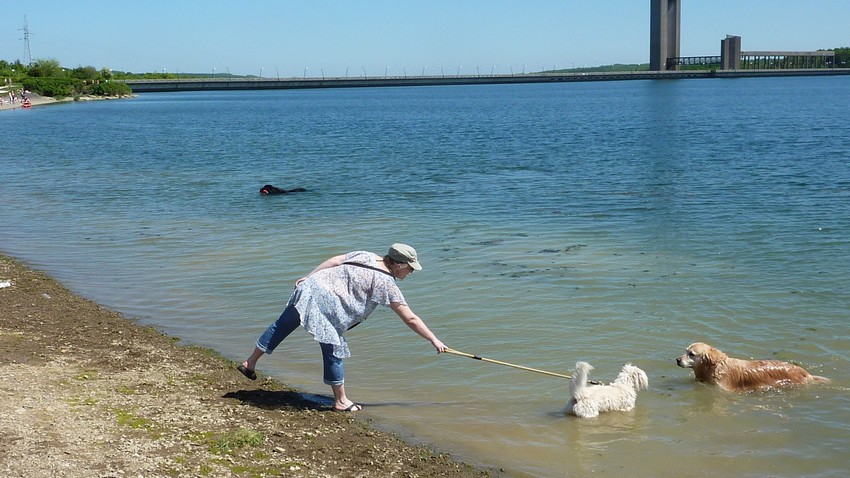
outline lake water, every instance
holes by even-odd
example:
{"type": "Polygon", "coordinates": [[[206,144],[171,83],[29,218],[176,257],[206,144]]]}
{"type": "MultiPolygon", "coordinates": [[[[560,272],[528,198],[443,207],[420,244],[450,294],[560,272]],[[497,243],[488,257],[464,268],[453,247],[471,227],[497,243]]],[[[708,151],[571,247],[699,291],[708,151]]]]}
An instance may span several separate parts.
{"type": "MultiPolygon", "coordinates": [[[[4,142],[0,158],[0,249],[58,278],[76,292],[194,344],[212,347],[235,361],[245,357],[264,328],[278,316],[296,280],[329,256],[361,248],[382,254],[393,241],[416,246],[424,268],[400,284],[411,306],[449,347],[494,359],[569,375],[579,359],[595,365],[591,378],[610,382],[625,361],[645,369],[651,388],[639,394],[636,409],[583,420],[561,414],[569,390],[565,380],[451,355],[440,355],[383,307],[349,336],[354,356],[346,362],[348,394],[376,424],[471,463],[497,467],[516,477],[676,476],[698,470],[719,477],[844,477],[850,467],[847,444],[850,434],[850,240],[850,82],[847,77],[645,81],[484,86],[144,94],[130,100],[66,104],[0,113],[4,142]],[[677,367],[673,359],[694,341],[707,341],[735,357],[789,359],[833,380],[829,385],[767,393],[729,394],[694,382],[691,371],[677,367]],[[261,198],[257,190],[266,183],[310,192],[261,198]]],[[[260,370],[309,393],[325,394],[318,346],[301,330],[261,363],[260,370]]]]}

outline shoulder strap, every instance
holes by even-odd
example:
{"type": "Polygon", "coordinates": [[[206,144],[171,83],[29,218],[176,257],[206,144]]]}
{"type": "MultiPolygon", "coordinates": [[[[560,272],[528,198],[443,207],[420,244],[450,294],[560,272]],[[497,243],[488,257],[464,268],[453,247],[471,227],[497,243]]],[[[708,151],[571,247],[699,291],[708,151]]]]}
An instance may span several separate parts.
{"type": "MultiPolygon", "coordinates": [[[[364,264],[355,262],[343,262],[343,265],[350,265],[359,267],[373,270],[387,275],[394,279],[396,278],[388,272],[381,269],[364,264]]],[[[361,321],[350,326],[347,330],[351,330],[352,329],[361,323],[361,321]]]]}
{"type": "Polygon", "coordinates": [[[343,262],[343,265],[351,265],[364,268],[373,270],[387,275],[394,278],[394,276],[390,273],[381,269],[364,264],[355,262],[343,262]]]}

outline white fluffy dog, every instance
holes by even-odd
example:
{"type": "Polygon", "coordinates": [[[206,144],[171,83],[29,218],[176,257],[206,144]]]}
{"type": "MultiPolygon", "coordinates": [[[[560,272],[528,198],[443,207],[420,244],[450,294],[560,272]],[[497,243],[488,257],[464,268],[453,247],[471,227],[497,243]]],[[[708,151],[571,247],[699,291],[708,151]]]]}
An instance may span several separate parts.
{"type": "Polygon", "coordinates": [[[630,364],[625,365],[615,380],[609,385],[592,385],[587,382],[588,372],[594,368],[588,362],[577,362],[575,373],[572,377],[570,387],[571,397],[566,405],[565,413],[570,413],[582,418],[591,418],[596,417],[602,412],[617,410],[626,411],[634,408],[636,401],[637,391],[648,389],[648,379],[646,373],[639,368],[630,364]]]}

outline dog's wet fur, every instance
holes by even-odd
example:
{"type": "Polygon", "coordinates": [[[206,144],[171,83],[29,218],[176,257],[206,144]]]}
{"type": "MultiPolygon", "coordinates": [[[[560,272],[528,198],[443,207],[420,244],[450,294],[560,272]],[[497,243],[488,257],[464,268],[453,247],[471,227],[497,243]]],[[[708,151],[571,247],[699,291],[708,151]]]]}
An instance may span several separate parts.
{"type": "Polygon", "coordinates": [[[693,369],[696,380],[705,383],[716,386],[724,390],[738,392],[808,384],[816,382],[830,382],[827,378],[813,375],[803,368],[797,365],[777,360],[748,360],[732,358],[716,348],[702,342],[695,342],[688,347],[685,353],[676,359],[677,366],[693,369]]]}
{"type": "Polygon", "coordinates": [[[604,412],[613,411],[628,411],[635,407],[637,392],[648,388],[649,384],[646,373],[634,365],[626,364],[612,383],[608,385],[590,385],[587,380],[589,372],[593,368],[588,362],[578,362],[570,384],[570,396],[564,412],[582,418],[593,418],[604,412]]]}
{"type": "Polygon", "coordinates": [[[306,189],[300,187],[288,190],[286,189],[279,188],[269,184],[265,184],[258,192],[262,195],[275,195],[292,193],[301,192],[306,192],[306,189]]]}

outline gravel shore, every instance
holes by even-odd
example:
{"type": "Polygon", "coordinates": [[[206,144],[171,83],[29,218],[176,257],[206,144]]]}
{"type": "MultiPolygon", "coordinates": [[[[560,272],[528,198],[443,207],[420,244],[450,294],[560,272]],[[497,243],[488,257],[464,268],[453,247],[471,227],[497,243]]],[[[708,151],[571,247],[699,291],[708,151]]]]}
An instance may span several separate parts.
{"type": "Polygon", "coordinates": [[[498,471],[477,469],[425,447],[409,445],[394,435],[376,429],[352,414],[336,412],[265,376],[251,383],[234,369],[235,364],[211,350],[181,345],[179,341],[71,293],[50,277],[6,256],[0,255],[0,477],[369,477],[490,477],[498,471]]]}

